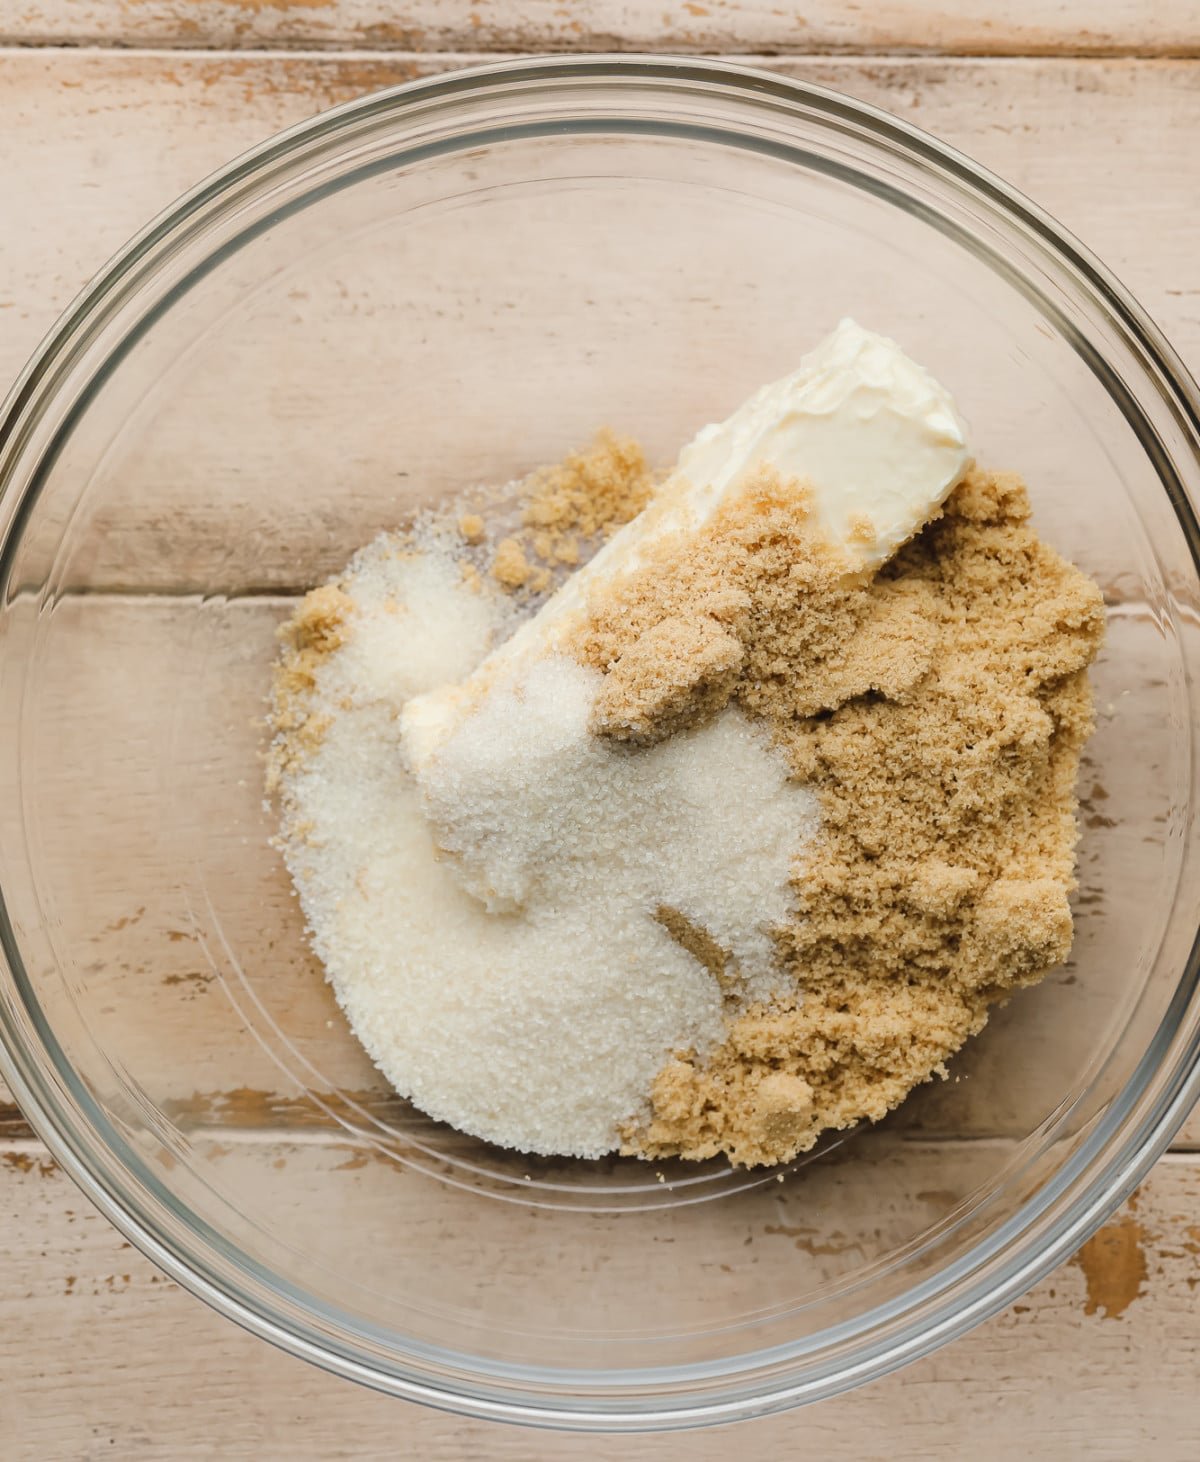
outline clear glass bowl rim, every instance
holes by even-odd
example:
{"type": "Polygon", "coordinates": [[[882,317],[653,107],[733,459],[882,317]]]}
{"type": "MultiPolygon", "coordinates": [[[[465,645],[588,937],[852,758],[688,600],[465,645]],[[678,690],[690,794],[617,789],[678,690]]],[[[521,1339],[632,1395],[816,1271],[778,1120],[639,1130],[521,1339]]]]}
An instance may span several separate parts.
{"type": "MultiPolygon", "coordinates": [[[[255,1277],[221,1239],[174,1206],[166,1190],[133,1174],[134,1154],[66,1065],[41,1059],[59,1047],[36,1006],[0,889],[0,937],[10,989],[0,990],[0,1072],[56,1161],[119,1231],[180,1284],[247,1330],[334,1373],[391,1394],[477,1418],[586,1431],[635,1431],[725,1423],[836,1395],[928,1353],[1002,1309],[1075,1251],[1141,1181],[1200,1097],[1200,1020],[1163,1070],[1169,1047],[1200,999],[1200,930],[1195,937],[1170,1010],[1126,1090],[1066,1164],[1010,1221],[933,1280],[909,1290],[902,1302],[862,1316],[832,1362],[813,1361],[810,1346],[759,1351],[738,1367],[677,1367],[621,1375],[487,1367],[470,1355],[426,1356],[420,1368],[349,1343],[299,1298],[255,1277]]],[[[777,125],[791,112],[846,127],[948,180],[966,197],[1032,238],[1085,295],[1119,325],[1200,460],[1200,391],[1152,320],[1109,270],[1037,205],[950,146],[871,105],[814,84],[723,62],[657,56],[536,57],[457,70],[367,95],[280,133],[211,175],[146,226],[77,297],[33,355],[0,409],[0,565],[7,561],[37,495],[37,480],[14,502],[12,480],[24,446],[89,337],[200,221],[236,193],[264,188],[282,163],[371,121],[403,122],[405,111],[445,101],[462,108],[547,84],[566,90],[634,82],[667,95],[713,96],[771,112],[777,125]]],[[[1164,484],[1200,574],[1200,530],[1186,492],[1177,478],[1164,484]]]]}

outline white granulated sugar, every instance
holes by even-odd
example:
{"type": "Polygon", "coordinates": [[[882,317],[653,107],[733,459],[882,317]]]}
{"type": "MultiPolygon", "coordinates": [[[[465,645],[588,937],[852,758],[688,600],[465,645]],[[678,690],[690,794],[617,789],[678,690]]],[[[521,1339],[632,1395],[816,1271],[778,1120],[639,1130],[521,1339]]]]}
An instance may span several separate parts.
{"type": "Polygon", "coordinates": [[[321,687],[329,695],[334,689],[357,700],[392,702],[398,710],[405,700],[427,688],[464,678],[491,646],[496,632],[505,622],[505,608],[495,596],[465,589],[461,569],[448,538],[427,528],[413,545],[398,547],[386,536],[360,552],[349,566],[345,583],[358,611],[345,647],[324,667],[331,683],[321,687]]]}
{"type": "Polygon", "coordinates": [[[813,794],[787,782],[785,765],[741,713],[731,708],[706,725],[643,750],[617,746],[588,733],[589,712],[603,677],[563,656],[536,660],[516,678],[497,687],[460,723],[424,770],[423,788],[440,843],[458,860],[464,885],[495,912],[582,901],[597,904],[613,901],[647,910],[669,905],[698,925],[735,958],[753,999],[770,994],[771,929],[788,915],[790,865],[817,813],[813,794]]]}
{"type": "Polygon", "coordinates": [[[427,1113],[474,1135],[527,1152],[595,1157],[618,1146],[618,1125],[644,1111],[653,1078],[674,1050],[707,1047],[723,1036],[722,993],[713,975],[671,937],[653,915],[664,904],[678,910],[734,955],[749,994],[767,994],[772,982],[768,928],[788,913],[790,868],[815,828],[815,799],[787,781],[784,762],[736,710],[647,751],[611,748],[585,732],[596,675],[563,658],[542,662],[485,698],[442,748],[427,784],[447,854],[436,848],[426,806],[401,757],[396,717],[403,699],[467,675],[489,650],[508,613],[501,596],[468,588],[446,544],[430,539],[426,551],[398,555],[382,542],[361,553],[342,582],[356,606],[345,645],[319,665],[315,701],[333,719],[319,748],[285,778],[285,851],[321,959],[356,1035],[395,1088],[427,1113]]]}

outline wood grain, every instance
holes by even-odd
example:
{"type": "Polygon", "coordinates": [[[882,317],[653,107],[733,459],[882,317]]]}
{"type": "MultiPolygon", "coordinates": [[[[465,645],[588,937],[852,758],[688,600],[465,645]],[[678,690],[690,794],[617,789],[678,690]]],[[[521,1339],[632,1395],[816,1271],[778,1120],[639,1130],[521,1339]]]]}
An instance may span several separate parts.
{"type": "Polygon", "coordinates": [[[1200,1167],[1180,1157],[1164,1160],[1131,1203],[1100,1232],[1080,1257],[1042,1282],[1018,1304],[936,1355],[848,1396],[789,1415],[691,1436],[630,1437],[618,1443],[483,1425],[396,1403],[319,1373],[238,1331],[179,1290],[125,1243],[37,1150],[19,1148],[0,1163],[0,1219],[5,1237],[6,1279],[0,1303],[0,1365],[6,1378],[0,1408],[7,1459],[78,1458],[90,1462],[113,1456],[345,1459],[406,1458],[418,1462],[564,1462],[617,1454],[628,1462],[666,1462],[684,1455],[715,1462],[748,1445],[768,1456],[923,1462],[934,1456],[1008,1462],[1013,1456],[1115,1462],[1152,1455],[1161,1462],[1191,1462],[1200,1447],[1200,1418],[1195,1403],[1195,1296],[1200,1277],[1200,1167]]]}
{"type": "MultiPolygon", "coordinates": [[[[485,58],[479,55],[158,55],[139,53],[0,51],[0,81],[10,141],[0,149],[0,197],[19,202],[21,227],[6,236],[0,272],[0,380],[10,379],[63,308],[112,253],[149,219],[209,172],[277,130],[356,95],[485,58]]],[[[954,144],[1031,195],[1113,267],[1193,362],[1200,361],[1200,264],[1187,223],[1189,202],[1200,195],[1200,89],[1193,66],[1177,62],[798,58],[758,57],[754,64],[840,90],[894,112],[954,144]]]]}
{"type": "MultiPolygon", "coordinates": [[[[402,335],[390,326],[407,308],[450,320],[471,318],[471,273],[440,272],[416,302],[395,299],[390,315],[362,277],[306,280],[271,307],[313,320],[304,348],[271,357],[267,341],[284,339],[282,327],[227,342],[244,363],[237,378],[214,352],[202,376],[155,413],[149,445],[133,433],[105,459],[112,486],[80,570],[91,588],[290,589],[330,571],[381,524],[381,491],[395,482],[394,446],[369,425],[389,410],[384,398],[365,411],[361,393],[373,380],[386,398],[391,366],[403,367],[402,335]],[[246,433],[244,447],[232,457],[211,422],[240,414],[287,427],[246,433]],[[329,372],[330,341],[319,334],[328,319],[350,351],[347,373],[329,372]],[[333,419],[365,426],[351,443],[324,428],[333,419]],[[364,340],[390,370],[363,374],[364,340]],[[343,491],[321,510],[319,482],[339,480],[343,491]]],[[[10,374],[103,257],[190,182],[256,139],[335,101],[470,57],[221,55],[9,52],[0,54],[0,86],[26,146],[0,150],[0,196],[39,201],[6,251],[0,282],[0,374],[10,374]]],[[[1181,197],[1200,196],[1200,94],[1190,62],[958,61],[789,58],[767,64],[889,107],[950,139],[1029,190],[1112,264],[1166,326],[1187,358],[1200,360],[1200,274],[1190,232],[1178,224],[1181,197]]],[[[571,443],[551,437],[534,444],[531,430],[511,431],[515,471],[571,443]]],[[[751,278],[714,321],[734,341],[741,306],[760,308],[751,278]]],[[[590,407],[572,430],[586,434],[595,426],[594,381],[580,358],[576,396],[590,407]]],[[[412,408],[437,421],[436,371],[414,380],[412,408]]],[[[682,399],[653,414],[660,427],[694,421],[682,399]]],[[[438,458],[434,443],[409,474],[409,483],[425,483],[438,458]]],[[[455,470],[486,472],[496,461],[455,457],[455,470]]],[[[614,313],[608,342],[623,340],[621,319],[614,313]]],[[[365,252],[354,261],[368,269],[380,259],[365,252]]],[[[453,351],[451,331],[429,333],[453,351]]]]}
{"type": "Polygon", "coordinates": [[[353,47],[412,50],[516,50],[525,52],[623,50],[747,52],[906,51],[991,55],[1092,54],[1192,55],[1200,45],[1200,18],[1190,0],[1094,0],[1084,14],[1074,5],[1036,0],[876,0],[870,4],[812,0],[802,6],[771,0],[673,0],[652,6],[636,0],[413,0],[197,0],[58,0],[5,0],[0,10],[0,40],[25,44],[134,45],[173,47],[353,47]]]}

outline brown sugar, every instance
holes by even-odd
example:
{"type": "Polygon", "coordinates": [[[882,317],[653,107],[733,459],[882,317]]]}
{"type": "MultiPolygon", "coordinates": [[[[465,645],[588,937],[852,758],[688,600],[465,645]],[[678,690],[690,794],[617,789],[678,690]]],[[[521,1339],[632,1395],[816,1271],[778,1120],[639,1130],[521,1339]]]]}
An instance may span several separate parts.
{"type": "Polygon", "coordinates": [[[624,1130],[625,1151],[648,1157],[725,1155],[743,1166],[784,1161],[813,1145],[822,1131],[880,1118],[918,1084],[945,1073],[945,1061],[985,1024],[990,1007],[1063,960],[1071,947],[1077,760],[1092,723],[1087,668],[1101,642],[1104,616],[1097,586],[1039,541],[1031,526],[1026,492],[1016,477],[973,470],[931,524],[871,581],[856,578],[811,525],[803,489],[763,475],[701,534],[661,544],[648,564],[595,596],[573,650],[606,676],[592,724],[598,733],[646,744],[733,701],[768,725],[796,775],[819,796],[822,835],[795,873],[795,918],[776,933],[782,989],[771,1007],[731,1008],[725,1040],[712,1052],[676,1052],[653,1083],[649,1115],[624,1130]]]}
{"type": "MultiPolygon", "coordinates": [[[[1071,949],[1079,755],[1093,721],[1087,670],[1100,645],[1105,614],[1097,586],[1037,539],[1019,478],[973,469],[938,516],[872,579],[857,575],[814,526],[804,485],[761,473],[699,533],[653,544],[641,568],[594,591],[568,649],[604,677],[590,713],[592,733],[628,747],[649,746],[734,704],[762,725],[821,807],[821,831],[794,863],[791,916],[772,932],[779,980],[771,1002],[747,1003],[735,961],[705,929],[668,904],[654,911],[659,924],[714,977],[724,998],[725,1032],[714,1049],[675,1051],[658,1072],[644,1111],[622,1128],[623,1151],[647,1158],[725,1156],[740,1166],[784,1162],[813,1146],[822,1132],[881,1118],[919,1084],[946,1073],[946,1062],[985,1025],[991,1009],[1062,961],[1071,949]]],[[[603,432],[589,448],[525,479],[519,524],[490,549],[485,517],[467,512],[450,519],[467,547],[461,572],[480,594],[497,585],[521,599],[543,591],[553,570],[571,569],[649,502],[655,482],[636,443],[603,432]]],[[[330,722],[312,695],[318,665],[351,634],[354,602],[336,582],[310,593],[280,634],[267,777],[272,790],[321,743],[330,722]]]]}
{"type": "Polygon", "coordinates": [[[526,500],[522,515],[528,549],[546,564],[573,567],[581,561],[580,541],[604,537],[639,514],[653,495],[655,481],[639,444],[605,429],[601,431],[587,449],[568,455],[562,462],[538,469],[525,481],[526,500]]]}
{"type": "Polygon", "coordinates": [[[472,545],[480,543],[485,536],[486,526],[485,519],[478,513],[463,513],[458,520],[458,528],[465,542],[472,545]]]}
{"type": "Polygon", "coordinates": [[[668,615],[642,632],[619,657],[605,677],[592,708],[591,731],[617,739],[643,743],[659,740],[727,702],[734,688],[745,656],[742,642],[734,632],[714,618],[668,615]]]}
{"type": "Polygon", "coordinates": [[[509,537],[500,541],[494,554],[491,571],[493,578],[502,586],[510,590],[516,590],[524,587],[531,575],[531,568],[522,545],[515,538],[509,537]]]}
{"type": "Polygon", "coordinates": [[[277,631],[282,648],[274,670],[272,724],[276,736],[268,752],[266,782],[268,793],[274,793],[289,766],[312,751],[328,729],[328,717],[312,710],[312,694],[317,666],[344,643],[353,602],[337,584],[325,584],[307,593],[294,615],[277,631]]]}

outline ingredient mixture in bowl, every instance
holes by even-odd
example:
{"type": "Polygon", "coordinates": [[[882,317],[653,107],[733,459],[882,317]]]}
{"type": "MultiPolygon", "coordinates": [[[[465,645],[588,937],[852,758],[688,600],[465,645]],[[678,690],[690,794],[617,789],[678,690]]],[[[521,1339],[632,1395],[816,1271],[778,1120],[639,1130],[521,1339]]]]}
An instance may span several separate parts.
{"type": "Polygon", "coordinates": [[[984,1026],[991,1008],[1065,959],[1071,947],[1078,759],[1092,723],[1088,673],[1105,621],[1099,589],[1036,537],[1022,481],[973,465],[965,427],[945,389],[890,342],[845,320],[789,377],[761,389],[725,422],[703,429],[664,478],[654,477],[635,443],[603,432],[591,447],[506,488],[466,490],[455,505],[374,540],[336,580],[311,592],[286,627],[274,685],[269,783],[281,810],[280,841],[319,956],[355,1033],[394,1088],[432,1116],[486,1140],[535,1154],[727,1157],[746,1167],[790,1160],[828,1130],[883,1116],[984,1026]]]}

